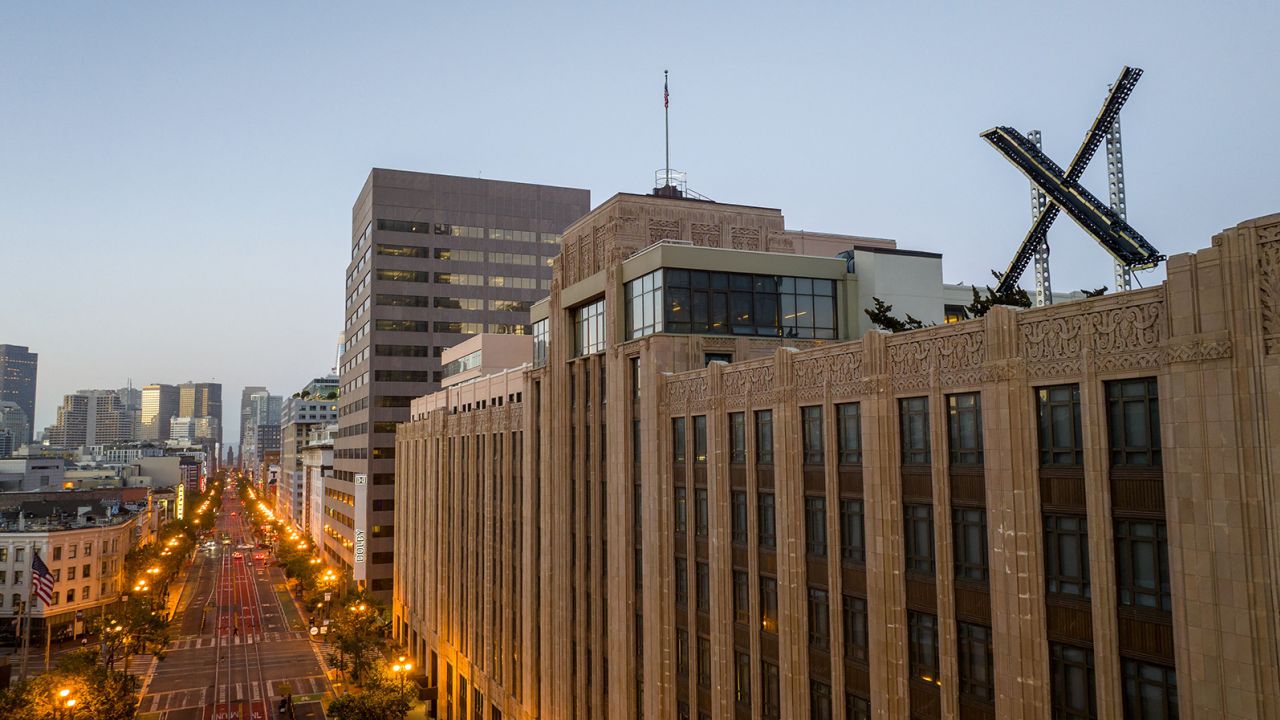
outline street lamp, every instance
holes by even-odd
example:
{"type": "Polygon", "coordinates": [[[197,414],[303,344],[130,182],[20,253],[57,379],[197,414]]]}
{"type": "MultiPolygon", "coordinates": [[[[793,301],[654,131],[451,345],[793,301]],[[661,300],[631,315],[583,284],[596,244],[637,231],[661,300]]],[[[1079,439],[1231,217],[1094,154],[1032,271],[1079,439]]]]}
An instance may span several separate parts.
{"type": "Polygon", "coordinates": [[[71,690],[68,688],[63,688],[57,692],[58,701],[57,704],[67,709],[67,717],[73,716],[74,710],[77,700],[71,697],[71,690]]]}
{"type": "Polygon", "coordinates": [[[412,664],[405,661],[405,656],[399,656],[397,663],[392,666],[392,671],[399,676],[400,685],[400,689],[403,693],[404,687],[404,677],[412,668],[412,664]]]}

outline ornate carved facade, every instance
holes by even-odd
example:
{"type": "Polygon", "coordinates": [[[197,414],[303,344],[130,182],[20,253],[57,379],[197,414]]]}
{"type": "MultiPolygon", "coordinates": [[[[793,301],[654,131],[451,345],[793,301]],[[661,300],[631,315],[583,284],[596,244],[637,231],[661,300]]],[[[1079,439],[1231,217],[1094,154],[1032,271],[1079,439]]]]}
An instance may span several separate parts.
{"type": "MultiPolygon", "coordinates": [[[[1153,288],[1032,310],[997,308],[981,319],[894,335],[876,333],[837,343],[657,334],[625,342],[614,331],[604,352],[575,358],[568,317],[557,293],[646,245],[674,235],[697,244],[761,250],[771,227],[662,217],[628,206],[574,236],[604,242],[586,255],[566,236],[562,286],[552,293],[549,360],[526,375],[527,396],[517,407],[429,418],[400,428],[397,461],[398,533],[425,546],[444,542],[442,526],[417,527],[414,514],[434,507],[426,468],[437,462],[440,441],[523,432],[518,508],[481,511],[484,528],[520,523],[512,558],[523,570],[519,584],[493,587],[488,575],[465,576],[457,588],[480,615],[426,618],[415,604],[396,605],[397,630],[421,659],[438,649],[421,630],[442,627],[476,640],[470,651],[450,651],[455,696],[462,677],[505,717],[531,718],[858,717],[1050,718],[1081,699],[1098,716],[1280,718],[1280,357],[1280,215],[1251,221],[1220,234],[1209,248],[1169,259],[1167,282],[1153,288]],[[514,608],[519,615],[492,630],[483,613],[514,608]],[[502,650],[519,645],[519,672],[506,673],[502,650]],[[701,364],[710,352],[732,354],[737,362],[701,364]],[[1062,686],[1067,676],[1091,678],[1089,685],[1062,686]]],[[[431,582],[415,567],[406,583],[431,582]]]]}

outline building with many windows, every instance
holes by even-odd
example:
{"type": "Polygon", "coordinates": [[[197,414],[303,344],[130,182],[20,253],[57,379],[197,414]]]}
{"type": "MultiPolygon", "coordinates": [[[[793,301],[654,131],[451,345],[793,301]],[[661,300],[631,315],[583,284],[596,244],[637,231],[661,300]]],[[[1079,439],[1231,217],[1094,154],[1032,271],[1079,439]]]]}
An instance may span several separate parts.
{"type": "Polygon", "coordinates": [[[31,442],[35,426],[35,404],[38,364],[38,354],[30,352],[27,346],[0,344],[0,400],[16,403],[26,415],[27,427],[27,435],[17,439],[15,446],[31,442]]]}
{"type": "Polygon", "coordinates": [[[1215,237],[1212,247],[1169,259],[1167,281],[1157,287],[1030,310],[996,309],[982,318],[892,335],[856,327],[861,264],[831,274],[816,260],[765,247],[768,273],[753,263],[760,249],[671,246],[664,238],[767,238],[736,207],[620,195],[568,229],[549,301],[534,309],[534,367],[520,372],[521,400],[487,389],[462,402],[458,393],[484,377],[425,398],[396,435],[396,546],[423,559],[397,565],[392,624],[455,717],[708,718],[1270,717],[1280,696],[1280,611],[1273,589],[1280,580],[1280,503],[1271,491],[1280,457],[1280,214],[1246,222],[1215,237]]]}
{"type": "Polygon", "coordinates": [[[314,378],[301,391],[283,399],[280,414],[281,487],[277,493],[285,499],[280,508],[300,531],[308,524],[307,508],[310,497],[306,490],[308,480],[304,472],[304,449],[312,440],[315,432],[337,422],[338,416],[338,377],[330,375],[322,378],[314,378]]]}
{"type": "Polygon", "coordinates": [[[45,430],[45,440],[51,446],[61,448],[75,448],[88,445],[97,445],[132,440],[134,431],[134,416],[117,390],[81,390],[65,396],[57,411],[56,422],[45,430]]]}
{"type": "Polygon", "coordinates": [[[547,295],[551,280],[550,260],[559,252],[561,232],[589,209],[589,191],[579,189],[379,169],[373,169],[352,208],[351,262],[346,269],[344,346],[340,361],[339,431],[334,446],[334,482],[325,488],[325,557],[382,598],[389,598],[392,584],[395,426],[408,418],[410,401],[441,386],[443,350],[478,332],[527,334],[530,305],[547,295]]]}
{"type": "MultiPolygon", "coordinates": [[[[119,490],[102,492],[21,493],[5,498],[0,511],[0,617],[9,620],[24,612],[23,605],[29,601],[32,553],[38,553],[55,578],[50,605],[37,602],[32,608],[32,645],[38,648],[47,629],[57,641],[85,631],[86,613],[116,602],[123,589],[124,557],[138,540],[147,522],[146,489],[140,506],[126,507],[121,497],[138,494],[119,490]]],[[[14,623],[0,622],[0,637],[11,636],[14,623]]]]}
{"type": "Polygon", "coordinates": [[[168,441],[171,436],[171,420],[180,414],[179,392],[177,386],[164,384],[148,384],[141,389],[141,407],[137,440],[168,441]]]}

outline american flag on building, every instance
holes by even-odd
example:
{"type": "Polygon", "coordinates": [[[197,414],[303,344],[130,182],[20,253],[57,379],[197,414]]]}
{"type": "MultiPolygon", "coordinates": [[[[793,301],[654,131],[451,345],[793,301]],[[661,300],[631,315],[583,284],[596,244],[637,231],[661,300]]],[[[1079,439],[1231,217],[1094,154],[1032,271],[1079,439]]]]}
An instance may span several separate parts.
{"type": "Polygon", "coordinates": [[[32,573],[32,592],[34,596],[42,601],[47,606],[51,603],[52,591],[55,581],[51,572],[37,553],[33,553],[33,557],[31,569],[32,573]]]}

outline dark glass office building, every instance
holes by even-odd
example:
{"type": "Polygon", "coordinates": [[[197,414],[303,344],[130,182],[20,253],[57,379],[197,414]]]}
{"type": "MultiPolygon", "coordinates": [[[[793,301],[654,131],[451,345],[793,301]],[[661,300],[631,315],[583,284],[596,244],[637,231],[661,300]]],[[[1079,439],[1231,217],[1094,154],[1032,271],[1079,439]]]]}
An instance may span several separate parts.
{"type": "Polygon", "coordinates": [[[30,352],[27,346],[0,344],[0,401],[10,401],[18,404],[27,415],[28,429],[26,438],[17,438],[17,443],[31,442],[32,438],[32,429],[35,425],[35,400],[37,376],[38,354],[30,352]]]}

